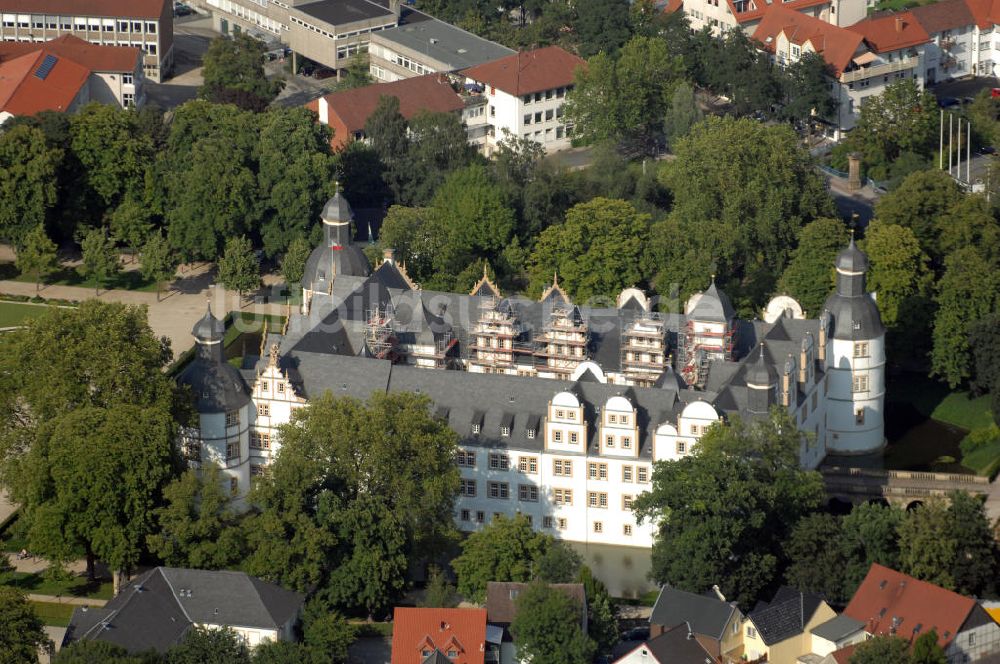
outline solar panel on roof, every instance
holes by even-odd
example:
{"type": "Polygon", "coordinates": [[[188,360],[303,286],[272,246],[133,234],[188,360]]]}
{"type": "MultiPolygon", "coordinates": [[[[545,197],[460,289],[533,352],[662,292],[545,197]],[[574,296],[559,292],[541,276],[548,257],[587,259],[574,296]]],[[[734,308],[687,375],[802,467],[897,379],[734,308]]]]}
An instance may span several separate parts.
{"type": "Polygon", "coordinates": [[[44,81],[58,60],[56,56],[47,54],[35,72],[35,76],[44,81]]]}

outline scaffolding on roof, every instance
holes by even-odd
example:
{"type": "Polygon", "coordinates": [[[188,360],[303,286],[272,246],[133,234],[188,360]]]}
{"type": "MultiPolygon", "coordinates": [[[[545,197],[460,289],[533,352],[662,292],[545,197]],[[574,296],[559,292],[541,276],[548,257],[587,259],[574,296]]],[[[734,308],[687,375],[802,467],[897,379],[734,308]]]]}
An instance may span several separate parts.
{"type": "Polygon", "coordinates": [[[620,365],[623,373],[634,384],[640,386],[650,386],[660,377],[668,362],[668,347],[666,335],[666,324],[662,315],[656,312],[643,312],[621,326],[620,343],[620,365]]]}
{"type": "Polygon", "coordinates": [[[393,313],[392,306],[389,304],[384,306],[378,305],[365,311],[365,346],[373,358],[395,360],[396,342],[392,327],[393,313]]]}

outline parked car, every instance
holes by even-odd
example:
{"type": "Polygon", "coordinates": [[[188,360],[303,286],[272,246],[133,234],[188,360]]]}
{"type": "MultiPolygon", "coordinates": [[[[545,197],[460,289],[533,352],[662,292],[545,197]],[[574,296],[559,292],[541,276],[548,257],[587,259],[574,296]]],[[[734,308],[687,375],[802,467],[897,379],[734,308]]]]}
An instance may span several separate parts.
{"type": "Polygon", "coordinates": [[[650,635],[650,630],[648,626],[644,627],[640,626],[626,631],[622,634],[622,641],[644,641],[648,639],[650,635]]]}
{"type": "Polygon", "coordinates": [[[978,153],[982,155],[992,155],[996,153],[996,148],[992,146],[983,146],[979,148],[978,153]]]}
{"type": "Polygon", "coordinates": [[[330,78],[336,75],[336,70],[331,68],[323,67],[315,70],[313,74],[313,77],[318,80],[330,78]]]}
{"type": "Polygon", "coordinates": [[[956,106],[960,104],[959,99],[952,97],[943,97],[938,100],[939,107],[944,108],[948,108],[956,106]]]}

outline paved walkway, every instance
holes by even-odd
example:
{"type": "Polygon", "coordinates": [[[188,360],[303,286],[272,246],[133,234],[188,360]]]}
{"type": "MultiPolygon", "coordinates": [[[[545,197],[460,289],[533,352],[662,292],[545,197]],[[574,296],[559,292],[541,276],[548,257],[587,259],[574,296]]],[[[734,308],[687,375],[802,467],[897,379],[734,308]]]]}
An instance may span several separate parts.
{"type": "Polygon", "coordinates": [[[105,606],[109,600],[93,598],[68,596],[56,596],[30,593],[26,596],[32,601],[42,602],[64,604],[78,606],[101,607],[105,606]]]}

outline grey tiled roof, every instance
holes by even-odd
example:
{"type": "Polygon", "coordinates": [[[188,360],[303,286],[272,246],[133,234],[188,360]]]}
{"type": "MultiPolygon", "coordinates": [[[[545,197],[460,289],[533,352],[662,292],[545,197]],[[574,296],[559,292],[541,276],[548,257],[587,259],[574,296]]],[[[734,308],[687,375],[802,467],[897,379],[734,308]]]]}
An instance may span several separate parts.
{"type": "Polygon", "coordinates": [[[803,593],[787,587],[781,587],[771,603],[761,602],[748,616],[752,621],[765,644],[771,646],[803,632],[804,628],[823,601],[820,596],[810,593],[803,593]]]}
{"type": "Polygon", "coordinates": [[[841,614],[813,628],[811,633],[821,638],[835,642],[846,637],[864,627],[864,623],[854,619],[844,614],[841,614]]]}
{"type": "Polygon", "coordinates": [[[686,622],[692,631],[716,639],[721,639],[726,625],[736,610],[734,606],[720,599],[692,593],[670,587],[663,586],[651,612],[649,620],[651,624],[663,626],[669,628],[686,622]]]}

